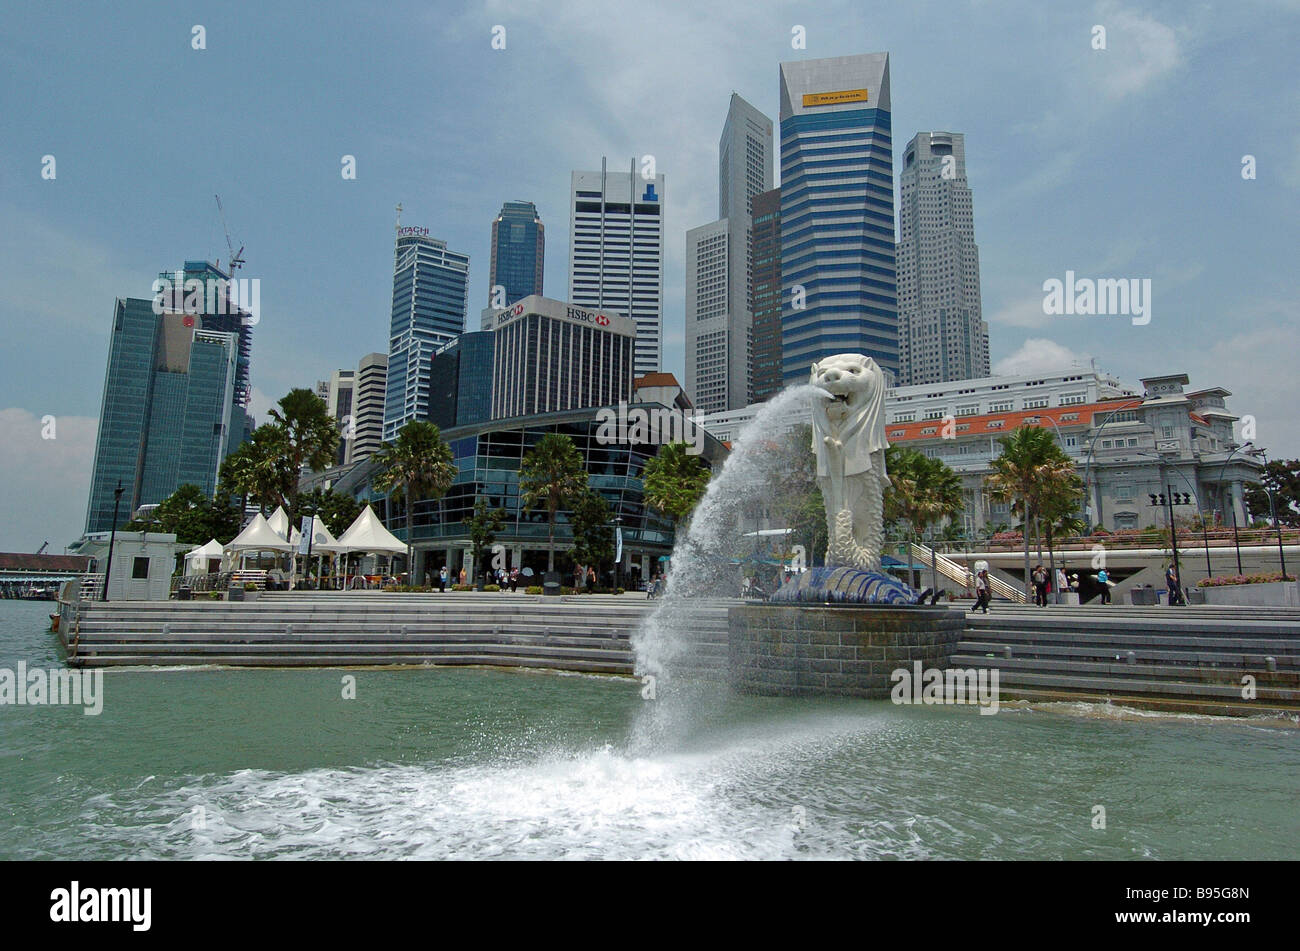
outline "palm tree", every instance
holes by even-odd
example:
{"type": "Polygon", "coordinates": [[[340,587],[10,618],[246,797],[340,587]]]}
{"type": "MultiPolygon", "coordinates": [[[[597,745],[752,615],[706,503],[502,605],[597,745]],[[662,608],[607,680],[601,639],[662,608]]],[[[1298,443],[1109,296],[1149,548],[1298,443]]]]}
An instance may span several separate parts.
{"type": "Polygon", "coordinates": [[[400,430],[394,443],[386,443],[372,456],[375,469],[372,485],[376,491],[388,494],[395,500],[404,500],[409,583],[413,585],[418,583],[414,558],[413,529],[413,509],[416,500],[440,498],[449,489],[457,471],[448,445],[435,424],[425,421],[410,421],[400,430]]]}
{"type": "Polygon", "coordinates": [[[679,522],[689,517],[706,491],[712,474],[710,467],[698,456],[689,452],[690,443],[676,442],[662,445],[655,456],[647,461],[644,471],[644,502],[651,508],[679,522]]]}
{"type": "Polygon", "coordinates": [[[887,452],[886,467],[891,483],[884,500],[885,517],[889,520],[906,522],[914,538],[920,538],[929,526],[948,519],[955,519],[965,509],[961,481],[957,473],[940,460],[925,455],[915,450],[891,447],[887,452]]]}
{"type": "Polygon", "coordinates": [[[282,428],[273,424],[265,424],[256,428],[245,442],[225,461],[229,463],[230,487],[242,493],[245,503],[250,496],[257,501],[262,514],[272,505],[283,505],[297,476],[290,467],[286,437],[282,428]]]}
{"type": "Polygon", "coordinates": [[[519,472],[520,499],[525,508],[531,509],[544,504],[548,517],[548,573],[554,572],[554,537],[556,516],[560,507],[578,499],[587,488],[588,478],[582,456],[570,436],[557,433],[548,433],[540,438],[534,447],[523,456],[519,472]]]}
{"type": "Polygon", "coordinates": [[[287,493],[287,509],[292,517],[296,516],[299,477],[304,468],[317,471],[327,468],[335,462],[339,436],[335,421],[329,414],[326,402],[309,389],[295,388],[279,400],[278,407],[269,410],[269,416],[285,435],[285,460],[293,479],[287,493]]]}
{"type": "Polygon", "coordinates": [[[1024,540],[1024,582],[1026,599],[1030,592],[1030,543],[1031,525],[1042,516],[1059,520],[1060,499],[1073,490],[1073,504],[1077,504],[1078,478],[1074,471],[1073,463],[1060,447],[1052,433],[1045,429],[1026,425],[998,440],[1004,450],[992,464],[993,472],[985,481],[991,495],[997,500],[1011,502],[1012,512],[1020,516],[1024,540]]]}

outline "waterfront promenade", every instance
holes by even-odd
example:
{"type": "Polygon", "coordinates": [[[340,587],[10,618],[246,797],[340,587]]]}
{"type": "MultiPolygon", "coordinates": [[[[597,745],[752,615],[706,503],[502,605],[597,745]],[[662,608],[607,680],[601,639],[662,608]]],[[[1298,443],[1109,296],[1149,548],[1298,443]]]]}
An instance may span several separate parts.
{"type": "MultiPolygon", "coordinates": [[[[628,676],[635,667],[630,638],[656,603],[636,594],[549,597],[491,592],[429,594],[269,592],[250,602],[83,602],[79,618],[70,618],[59,635],[72,667],[197,666],[239,667],[480,666],[539,669],[628,676]]],[[[1300,610],[1280,608],[1061,606],[1042,608],[996,603],[989,615],[968,613],[960,602],[966,628],[947,663],[960,668],[997,668],[1004,699],[1109,699],[1133,706],[1212,714],[1300,716],[1300,610]]],[[[690,628],[705,675],[723,677],[728,651],[728,611],[738,600],[713,600],[691,605],[690,628]]],[[[812,637],[799,647],[793,665],[802,674],[814,678],[830,658],[812,637]]]]}

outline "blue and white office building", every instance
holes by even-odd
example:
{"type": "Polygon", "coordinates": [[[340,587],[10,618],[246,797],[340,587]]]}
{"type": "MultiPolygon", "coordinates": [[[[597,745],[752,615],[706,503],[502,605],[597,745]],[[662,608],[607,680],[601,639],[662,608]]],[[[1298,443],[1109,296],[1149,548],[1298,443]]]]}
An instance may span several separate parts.
{"type": "Polygon", "coordinates": [[[806,382],[811,362],[841,352],[864,352],[892,375],[898,372],[898,316],[889,64],[886,52],[780,64],[780,119],[782,255],[782,370],[785,383],[806,382]]]}

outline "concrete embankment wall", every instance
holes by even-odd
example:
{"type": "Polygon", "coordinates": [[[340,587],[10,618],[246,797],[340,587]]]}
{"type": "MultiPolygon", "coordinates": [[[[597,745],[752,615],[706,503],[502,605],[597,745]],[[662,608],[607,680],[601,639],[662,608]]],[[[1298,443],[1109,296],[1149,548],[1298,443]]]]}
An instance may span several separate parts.
{"type": "Polygon", "coordinates": [[[1080,607],[999,605],[988,614],[968,614],[966,630],[949,661],[953,667],[998,669],[1001,696],[1031,699],[1109,699],[1117,703],[1174,711],[1223,715],[1300,716],[1300,610],[1280,608],[1150,607],[1084,605],[1080,607]]]}
{"type": "MultiPolygon", "coordinates": [[[[518,594],[345,594],[341,593],[267,594],[253,602],[127,602],[83,605],[79,624],[66,623],[60,631],[71,665],[90,667],[149,665],[301,666],[422,665],[489,665],[628,675],[634,671],[630,638],[655,602],[604,596],[543,597],[518,594]]],[[[908,659],[936,666],[997,668],[1003,696],[1033,699],[1114,699],[1125,704],[1206,713],[1300,715],[1300,610],[1272,608],[1082,606],[1037,608],[996,602],[990,615],[953,613],[942,631],[912,632],[916,643],[901,642],[908,659]],[[1248,677],[1255,696],[1244,697],[1248,677]]],[[[842,684],[865,669],[874,674],[904,656],[881,654],[885,641],[845,644],[846,634],[824,619],[817,637],[822,656],[755,647],[765,670],[781,670],[785,659],[806,661],[804,673],[842,684]]],[[[734,629],[727,618],[742,602],[715,601],[692,606],[690,625],[697,655],[718,673],[726,672],[734,629]]],[[[774,644],[779,640],[759,625],[754,636],[774,644]]],[[[835,609],[813,608],[821,616],[836,618],[835,609]]]]}
{"type": "MultiPolygon", "coordinates": [[[[598,596],[550,597],[489,593],[403,594],[269,593],[249,602],[117,602],[83,605],[79,624],[60,632],[72,665],[90,667],[148,665],[305,666],[420,665],[484,665],[546,668],[595,673],[632,674],[634,660],[629,640],[650,605],[639,599],[598,596]]],[[[706,636],[718,639],[714,653],[725,658],[725,609],[705,605],[700,605],[695,623],[706,636]]]]}

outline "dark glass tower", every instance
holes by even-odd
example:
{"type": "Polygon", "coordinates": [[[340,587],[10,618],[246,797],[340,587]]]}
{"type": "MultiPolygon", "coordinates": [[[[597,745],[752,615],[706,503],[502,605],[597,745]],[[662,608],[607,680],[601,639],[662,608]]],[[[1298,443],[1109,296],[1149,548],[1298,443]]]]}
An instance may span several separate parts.
{"type": "Polygon", "coordinates": [[[86,532],[109,531],[112,527],[113,493],[119,480],[126,491],[119,515],[123,522],[142,504],[159,503],[183,484],[195,484],[209,497],[215,490],[218,468],[231,445],[233,420],[241,431],[243,411],[234,404],[239,361],[239,335],[206,330],[202,316],[180,313],[154,313],[154,300],[120,299],[116,302],[92,475],[86,526],[86,532]]]}
{"type": "Polygon", "coordinates": [[[544,226],[533,202],[511,201],[504,204],[492,227],[489,291],[489,306],[506,306],[526,296],[543,294],[544,247],[544,226]],[[504,288],[504,300],[493,300],[493,294],[496,287],[504,288]]]}

